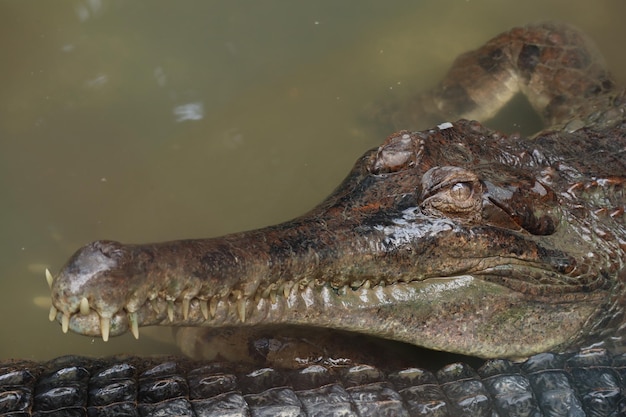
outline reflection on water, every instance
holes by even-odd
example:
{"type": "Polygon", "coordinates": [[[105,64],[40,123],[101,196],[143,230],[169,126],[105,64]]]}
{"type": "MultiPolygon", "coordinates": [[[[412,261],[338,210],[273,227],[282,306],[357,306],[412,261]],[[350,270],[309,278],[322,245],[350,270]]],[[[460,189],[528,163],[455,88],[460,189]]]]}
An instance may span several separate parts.
{"type": "Polygon", "coordinates": [[[73,2],[4,2],[0,14],[0,41],[4,52],[0,90],[1,230],[0,293],[2,310],[0,357],[47,358],[68,353],[99,354],[119,352],[151,353],[175,351],[157,334],[137,342],[126,336],[107,342],[74,335],[62,335],[58,325],[47,323],[47,290],[42,269],[58,270],[75,249],[91,240],[105,238],[131,242],[212,236],[274,223],[298,215],[321,200],[335,187],[361,153],[384,140],[363,118],[363,110],[372,100],[405,94],[433,84],[455,55],[514,25],[545,19],[568,20],[592,34],[622,83],[626,66],[620,40],[625,39],[624,2],[558,2],[444,1],[396,1],[393,6],[374,0],[307,2],[185,2],[185,6],[165,1],[148,2],[77,0],[73,2]]]}

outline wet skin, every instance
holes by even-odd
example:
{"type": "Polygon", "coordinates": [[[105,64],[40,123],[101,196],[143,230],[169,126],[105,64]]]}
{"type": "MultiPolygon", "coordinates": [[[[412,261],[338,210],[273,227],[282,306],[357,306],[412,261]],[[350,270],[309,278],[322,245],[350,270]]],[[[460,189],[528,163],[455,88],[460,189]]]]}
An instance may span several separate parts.
{"type": "Polygon", "coordinates": [[[460,120],[420,132],[401,131],[389,136],[380,147],[368,151],[359,159],[345,180],[324,202],[302,217],[271,227],[209,239],[187,240],[140,245],[96,240],[75,253],[57,275],[50,276],[53,304],[51,318],[60,320],[63,329],[106,338],[146,325],[198,326],[219,328],[297,325],[357,332],[434,349],[481,357],[522,357],[549,350],[562,350],[598,342],[619,342],[623,321],[626,244],[626,155],[625,93],[615,85],[586,39],[570,27],[549,24],[511,30],[458,59],[439,87],[387,111],[392,122],[410,124],[413,119],[422,117],[440,121],[461,117],[487,119],[517,93],[525,94],[549,127],[530,139],[491,131],[475,121],[460,120]]]}

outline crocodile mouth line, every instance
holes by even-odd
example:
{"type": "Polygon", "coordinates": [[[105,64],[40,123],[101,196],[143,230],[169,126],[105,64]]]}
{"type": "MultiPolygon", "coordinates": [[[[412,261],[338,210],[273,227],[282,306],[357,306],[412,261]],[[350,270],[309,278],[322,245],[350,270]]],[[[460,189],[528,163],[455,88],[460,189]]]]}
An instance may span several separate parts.
{"type": "MultiPolygon", "coordinates": [[[[139,326],[161,324],[175,326],[212,326],[253,325],[266,323],[270,320],[277,322],[292,309],[312,309],[317,308],[321,311],[330,311],[343,309],[351,311],[395,303],[410,302],[417,298],[418,293],[428,291],[432,293],[466,285],[474,279],[470,274],[448,277],[432,277],[427,279],[387,284],[383,281],[373,286],[368,279],[361,283],[335,288],[328,284],[320,286],[310,284],[303,287],[292,283],[283,285],[280,292],[267,297],[254,298],[238,297],[240,293],[226,297],[215,296],[208,299],[197,297],[173,299],[165,294],[148,300],[133,312],[125,305],[109,317],[102,314],[92,306],[87,298],[83,297],[78,308],[73,311],[52,305],[49,314],[50,321],[58,320],[61,324],[63,333],[67,333],[69,329],[93,336],[101,336],[106,342],[110,335],[118,335],[130,330],[135,338],[139,338],[139,326]]],[[[52,274],[46,269],[46,278],[49,286],[53,279],[52,274]]]]}
{"type": "MultiPolygon", "coordinates": [[[[111,335],[118,335],[130,330],[135,338],[139,338],[139,327],[144,325],[203,326],[210,327],[278,323],[295,308],[303,310],[335,311],[367,309],[394,303],[410,303],[422,299],[425,292],[436,293],[467,285],[475,279],[493,282],[514,291],[529,292],[528,288],[546,288],[543,292],[550,292],[549,287],[558,287],[559,291],[574,292],[574,286],[566,284],[564,278],[573,279],[554,272],[550,278],[557,278],[566,285],[555,286],[528,284],[529,278],[534,279],[545,276],[546,270],[534,263],[507,260],[506,264],[501,263],[505,258],[483,259],[472,267],[448,276],[427,276],[416,279],[401,278],[391,283],[381,280],[374,284],[371,279],[354,280],[351,284],[339,286],[327,281],[316,280],[286,281],[281,284],[271,283],[262,291],[257,291],[254,296],[248,297],[240,290],[232,290],[224,295],[205,296],[190,292],[177,296],[172,296],[163,291],[153,293],[140,303],[134,301],[120,307],[112,314],[103,314],[84,296],[76,309],[58,300],[50,307],[49,321],[59,320],[64,333],[71,329],[80,333],[101,337],[106,342],[111,335]],[[516,286],[510,283],[522,282],[516,286]]],[[[46,280],[51,288],[54,279],[50,271],[45,270],[46,280]]]]}

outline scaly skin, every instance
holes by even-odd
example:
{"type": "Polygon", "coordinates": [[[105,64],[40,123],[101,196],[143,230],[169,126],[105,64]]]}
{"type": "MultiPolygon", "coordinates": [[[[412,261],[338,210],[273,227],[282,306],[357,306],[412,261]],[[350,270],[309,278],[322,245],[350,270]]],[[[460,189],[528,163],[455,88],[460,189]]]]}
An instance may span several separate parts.
{"type": "Polygon", "coordinates": [[[490,360],[476,371],[464,364],[450,364],[437,371],[414,368],[380,368],[364,365],[341,368],[316,365],[297,371],[249,367],[233,364],[199,363],[179,358],[148,359],[135,357],[98,359],[75,357],[62,357],[46,363],[35,363],[24,361],[0,363],[0,414],[15,416],[186,416],[190,417],[259,416],[335,416],[352,417],[409,416],[484,417],[623,416],[625,398],[622,377],[626,371],[626,355],[612,356],[605,351],[592,349],[573,355],[542,354],[529,358],[525,363],[515,364],[505,360],[490,360]]]}
{"type": "Polygon", "coordinates": [[[531,139],[502,135],[466,119],[421,132],[402,131],[388,137],[380,147],[366,152],[335,192],[311,212],[291,221],[271,227],[216,238],[135,245],[99,240],[80,249],[51,281],[53,307],[50,314],[61,322],[64,329],[107,338],[144,325],[207,326],[303,325],[360,332],[430,348],[481,357],[522,357],[549,350],[560,350],[621,337],[626,274],[625,157],[626,148],[625,93],[616,90],[605,68],[591,58],[594,54],[581,34],[566,26],[542,25],[505,32],[478,50],[461,57],[437,90],[412,101],[436,114],[487,117],[520,90],[552,127],[531,139]],[[458,75],[466,68],[473,68],[466,77],[458,75]]]}

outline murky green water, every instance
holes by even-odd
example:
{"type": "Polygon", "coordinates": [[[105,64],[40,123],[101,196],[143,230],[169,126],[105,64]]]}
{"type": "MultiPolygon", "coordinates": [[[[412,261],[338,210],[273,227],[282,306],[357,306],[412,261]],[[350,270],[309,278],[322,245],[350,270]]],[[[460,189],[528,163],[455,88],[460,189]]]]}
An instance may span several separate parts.
{"type": "Polygon", "coordinates": [[[145,335],[140,341],[124,336],[105,343],[86,337],[62,334],[58,325],[47,322],[45,266],[56,272],[76,248],[92,240],[103,238],[134,242],[213,236],[287,220],[316,204],[338,184],[360,153],[384,140],[363,121],[363,108],[374,99],[432,86],[453,58],[459,53],[512,26],[552,18],[576,24],[594,37],[622,84],[626,79],[626,58],[624,54],[626,3],[622,1],[407,1],[382,2],[377,0],[225,2],[207,1],[115,1],[87,0],[58,2],[0,2],[0,196],[0,307],[0,357],[46,358],[69,353],[93,354],[175,352],[174,347],[145,335]]]}

